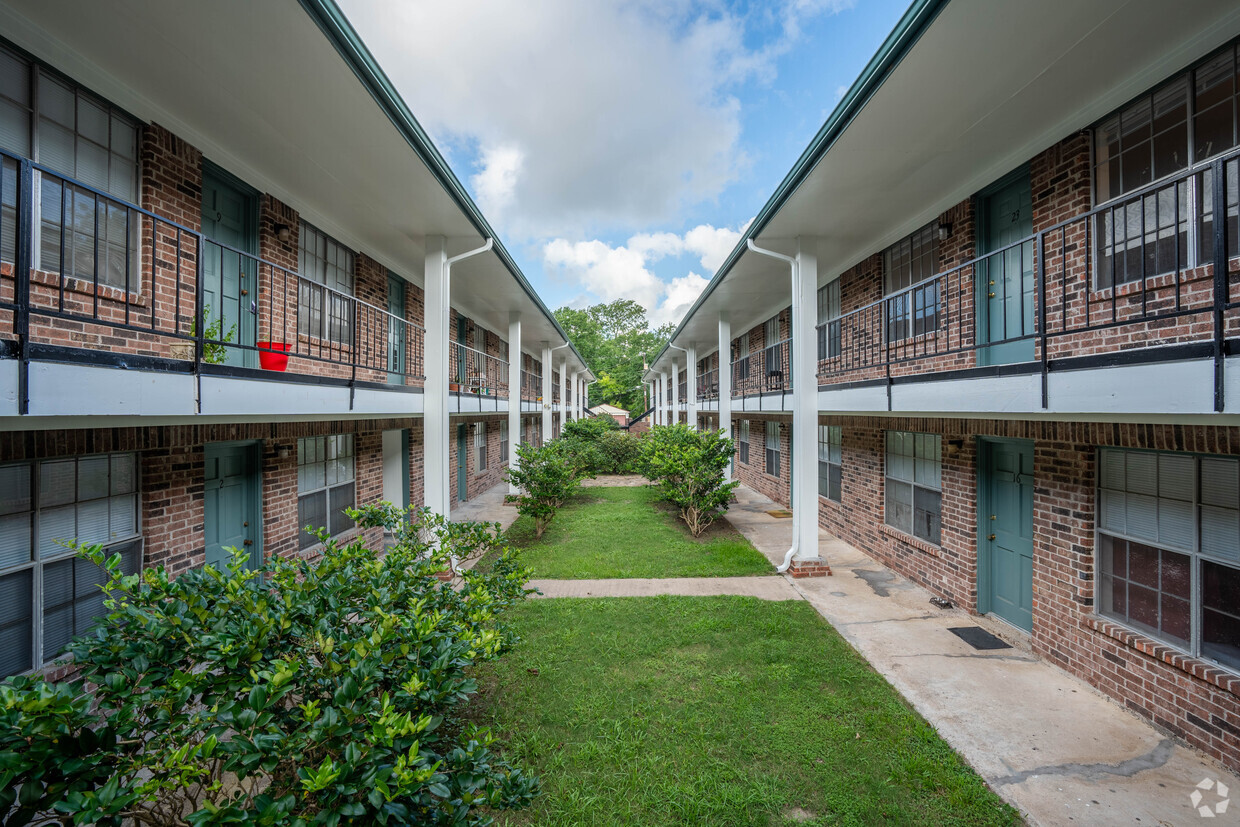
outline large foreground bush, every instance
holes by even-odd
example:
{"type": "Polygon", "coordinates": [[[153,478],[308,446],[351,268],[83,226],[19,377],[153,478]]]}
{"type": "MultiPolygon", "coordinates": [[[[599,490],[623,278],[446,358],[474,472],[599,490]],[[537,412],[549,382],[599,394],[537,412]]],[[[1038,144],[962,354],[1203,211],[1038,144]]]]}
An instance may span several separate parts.
{"type": "Polygon", "coordinates": [[[665,498],[676,506],[694,536],[700,536],[713,521],[727,510],[732,491],[738,483],[726,481],[726,471],[733,455],[733,442],[720,431],[698,431],[684,424],[654,427],[644,438],[642,445],[642,465],[644,474],[658,485],[665,498]]]}
{"type": "Polygon", "coordinates": [[[91,634],[70,645],[80,677],[57,685],[22,676],[0,684],[0,822],[120,825],[303,825],[372,824],[482,825],[488,810],[523,806],[536,794],[536,782],[492,752],[492,735],[458,720],[459,705],[477,691],[466,667],[499,656],[515,641],[501,619],[504,609],[524,597],[527,576],[507,549],[487,572],[465,571],[453,587],[436,577],[451,556],[461,560],[500,542],[495,527],[452,527],[434,515],[419,513],[414,530],[404,527],[400,510],[380,506],[353,514],[363,526],[390,521],[400,540],[386,555],[357,542],[340,548],[328,539],[324,559],[316,564],[279,558],[248,571],[237,556],[228,572],[196,569],[171,582],[162,568],[127,577],[95,547],[82,552],[110,571],[108,615],[91,634]]]}

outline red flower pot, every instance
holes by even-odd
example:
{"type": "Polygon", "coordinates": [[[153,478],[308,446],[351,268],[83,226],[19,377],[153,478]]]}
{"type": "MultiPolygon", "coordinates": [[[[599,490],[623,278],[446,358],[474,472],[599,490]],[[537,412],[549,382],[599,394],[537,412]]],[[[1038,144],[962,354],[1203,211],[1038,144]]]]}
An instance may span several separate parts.
{"type": "Polygon", "coordinates": [[[261,367],[266,370],[281,371],[286,371],[289,358],[287,352],[291,345],[287,343],[275,343],[260,341],[256,343],[259,350],[259,358],[261,367]]]}

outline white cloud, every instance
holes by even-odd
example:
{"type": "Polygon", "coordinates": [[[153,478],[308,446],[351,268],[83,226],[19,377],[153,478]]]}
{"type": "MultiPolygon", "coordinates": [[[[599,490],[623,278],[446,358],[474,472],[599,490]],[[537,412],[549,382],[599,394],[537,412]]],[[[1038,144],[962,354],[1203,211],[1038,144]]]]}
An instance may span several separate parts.
{"type": "Polygon", "coordinates": [[[713,274],[737,243],[745,229],[716,228],[709,225],[698,225],[681,236],[668,232],[635,234],[624,245],[613,247],[599,240],[573,242],[559,237],[543,246],[543,260],[548,269],[565,275],[595,301],[609,302],[622,298],[635,301],[645,307],[652,325],[679,321],[710,280],[693,271],[665,282],[650,269],[650,264],[666,257],[697,256],[708,272],[713,274]]]}
{"type": "Polygon", "coordinates": [[[772,79],[777,55],[785,52],[808,16],[839,11],[851,0],[783,0],[779,5],[734,12],[716,0],[643,0],[605,3],[562,0],[447,2],[440,0],[340,0],[345,11],[418,118],[444,148],[459,156],[478,148],[478,170],[469,181],[491,220],[515,239],[588,238],[615,231],[630,232],[675,220],[682,207],[715,198],[749,163],[740,145],[740,104],[735,95],[738,83],[772,79]],[[759,14],[773,19],[776,33],[756,48],[746,44],[759,14]]]}

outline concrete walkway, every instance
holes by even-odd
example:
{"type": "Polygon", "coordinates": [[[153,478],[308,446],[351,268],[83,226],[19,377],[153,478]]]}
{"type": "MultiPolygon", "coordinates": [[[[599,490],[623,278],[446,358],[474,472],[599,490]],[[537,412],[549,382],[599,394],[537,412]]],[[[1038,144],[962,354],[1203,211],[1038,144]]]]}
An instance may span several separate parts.
{"type": "Polygon", "coordinates": [[[749,596],[772,601],[797,600],[803,599],[789,579],[769,576],[751,576],[747,577],[683,578],[649,579],[640,578],[626,579],[576,580],[530,580],[529,588],[538,588],[544,598],[585,597],[625,597],[667,595],[702,596],[727,595],[749,596]]]}
{"type": "MultiPolygon", "coordinates": [[[[999,622],[970,616],[962,610],[940,610],[928,603],[931,594],[825,532],[820,532],[820,548],[835,576],[788,581],[907,699],[1000,795],[1023,812],[1032,825],[1188,825],[1202,821],[1188,799],[1198,783],[1207,778],[1222,781],[1240,799],[1240,778],[1153,728],[1086,684],[1031,655],[1020,633],[999,622]],[[1012,649],[977,651],[947,629],[979,625],[1013,643],[1012,649]]],[[[765,514],[778,506],[743,486],[727,519],[772,561],[780,563],[791,541],[792,522],[765,514]]],[[[1240,825],[1240,801],[1233,801],[1229,812],[1207,823],[1240,825]]]]}
{"type": "Polygon", "coordinates": [[[454,522],[499,522],[502,530],[507,530],[518,517],[515,506],[504,504],[504,498],[508,492],[508,483],[501,482],[472,499],[458,505],[452,509],[450,519],[454,522]]]}

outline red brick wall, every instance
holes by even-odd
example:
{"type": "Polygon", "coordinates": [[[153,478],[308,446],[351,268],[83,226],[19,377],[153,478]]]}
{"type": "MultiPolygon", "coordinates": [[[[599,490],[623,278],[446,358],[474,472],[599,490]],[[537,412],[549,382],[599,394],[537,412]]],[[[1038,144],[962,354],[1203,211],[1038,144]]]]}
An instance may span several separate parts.
{"type": "MultiPolygon", "coordinates": [[[[506,417],[461,416],[451,418],[452,426],[449,447],[450,477],[450,506],[459,504],[458,476],[459,472],[457,426],[463,424],[467,425],[466,444],[466,489],[467,499],[471,500],[503,481],[503,472],[508,463],[500,461],[500,424],[506,417]],[[474,441],[474,427],[476,423],[484,423],[486,427],[487,453],[487,470],[479,472],[478,459],[474,441]]],[[[532,418],[533,423],[539,422],[538,418],[532,418]]],[[[510,444],[510,454],[514,450],[510,444]]]]}
{"type": "Polygon", "coordinates": [[[741,422],[747,416],[738,416],[734,411],[732,420],[735,439],[737,443],[734,479],[759,492],[785,507],[790,506],[791,466],[791,421],[787,419],[777,420],[780,424],[780,477],[774,477],[766,473],[765,434],[766,422],[774,418],[760,419],[748,415],[750,442],[748,464],[740,462],[739,443],[741,422]]]}
{"type": "MultiPolygon", "coordinates": [[[[1034,440],[1034,611],[1032,645],[1037,654],[1081,677],[1146,719],[1235,768],[1240,768],[1240,677],[1184,655],[1094,615],[1094,533],[1097,447],[1110,446],[1218,454],[1240,454],[1240,428],[1192,426],[900,418],[822,417],[820,422],[842,426],[842,502],[838,504],[820,498],[819,521],[824,528],[934,592],[973,612],[977,609],[976,436],[1034,440]],[[942,544],[938,548],[883,526],[883,432],[889,429],[940,434],[944,442],[942,544]],[[949,453],[949,440],[960,445],[954,454],[949,453]]],[[[811,461],[814,455],[803,450],[801,456],[811,461]]]]}

